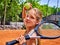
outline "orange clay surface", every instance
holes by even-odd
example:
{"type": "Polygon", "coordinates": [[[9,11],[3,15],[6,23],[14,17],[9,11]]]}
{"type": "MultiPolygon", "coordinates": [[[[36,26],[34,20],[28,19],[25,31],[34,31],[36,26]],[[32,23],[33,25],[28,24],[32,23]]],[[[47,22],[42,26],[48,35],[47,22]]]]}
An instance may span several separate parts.
{"type": "MultiPolygon", "coordinates": [[[[23,35],[25,31],[26,30],[0,30],[0,45],[6,45],[6,41],[7,42],[15,39],[21,35],[23,35]]],[[[40,41],[39,45],[60,45],[60,38],[56,39],[40,39],[40,41]]],[[[60,35],[60,31],[58,30],[59,31],[54,31],[55,30],[50,29],[46,30],[41,31],[42,34],[51,35],[53,34],[53,33],[53,32],[56,32],[54,33],[55,35],[60,35]],[[52,34],[51,32],[50,34],[51,30],[52,30],[52,34]],[[48,31],[49,33],[47,34],[48,31]]]]}

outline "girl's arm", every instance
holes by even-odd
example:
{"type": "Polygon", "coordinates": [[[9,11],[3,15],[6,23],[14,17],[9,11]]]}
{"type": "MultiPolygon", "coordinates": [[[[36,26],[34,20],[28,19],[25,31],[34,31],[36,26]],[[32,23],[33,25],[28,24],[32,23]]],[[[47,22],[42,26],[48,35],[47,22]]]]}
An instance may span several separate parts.
{"type": "MultiPolygon", "coordinates": [[[[28,8],[27,10],[25,6],[24,5],[22,12],[22,18],[24,19],[26,15],[26,11],[29,10],[28,8]]],[[[30,3],[30,10],[32,8],[32,4],[30,3]]]]}
{"type": "Polygon", "coordinates": [[[23,7],[22,14],[22,18],[24,19],[26,15],[26,11],[25,7],[23,7]]]}

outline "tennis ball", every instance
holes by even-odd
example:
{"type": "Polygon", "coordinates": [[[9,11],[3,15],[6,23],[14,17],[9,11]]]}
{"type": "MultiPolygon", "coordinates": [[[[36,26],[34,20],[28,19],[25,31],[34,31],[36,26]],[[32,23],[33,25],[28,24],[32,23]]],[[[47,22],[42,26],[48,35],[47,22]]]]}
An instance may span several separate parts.
{"type": "Polygon", "coordinates": [[[25,3],[25,5],[24,5],[27,10],[30,9],[30,3],[25,3]]]}

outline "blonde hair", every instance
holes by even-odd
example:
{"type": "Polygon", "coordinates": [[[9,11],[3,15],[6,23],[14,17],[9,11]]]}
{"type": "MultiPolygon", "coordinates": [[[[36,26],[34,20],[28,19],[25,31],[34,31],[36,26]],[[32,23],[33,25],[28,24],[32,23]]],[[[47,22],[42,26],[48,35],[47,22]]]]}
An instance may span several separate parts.
{"type": "Polygon", "coordinates": [[[31,8],[36,12],[36,16],[38,20],[41,20],[42,18],[42,13],[39,9],[35,8],[31,8]]]}
{"type": "MultiPolygon", "coordinates": [[[[38,19],[40,23],[42,19],[42,13],[39,9],[35,8],[31,8],[36,12],[37,21],[38,19]]],[[[39,30],[41,30],[42,24],[39,28],[39,30]]],[[[38,32],[41,33],[40,31],[38,32]]]]}

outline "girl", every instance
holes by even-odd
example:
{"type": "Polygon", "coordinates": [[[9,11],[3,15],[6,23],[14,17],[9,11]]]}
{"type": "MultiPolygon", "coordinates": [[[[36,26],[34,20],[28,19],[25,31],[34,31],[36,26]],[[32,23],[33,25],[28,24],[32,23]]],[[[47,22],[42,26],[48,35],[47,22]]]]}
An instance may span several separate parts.
{"type": "MultiPolygon", "coordinates": [[[[32,8],[32,6],[30,4],[31,7],[28,11],[24,6],[23,9],[22,16],[24,23],[26,27],[26,33],[24,34],[28,34],[31,30],[35,28],[35,27],[42,19],[42,15],[41,11],[40,11],[36,8],[32,8]]],[[[21,45],[22,44],[25,42],[26,42],[26,45],[36,45],[36,39],[33,39],[25,40],[24,36],[20,36],[20,38],[18,39],[21,45]]],[[[35,32],[32,36],[36,36],[35,32]]]]}

